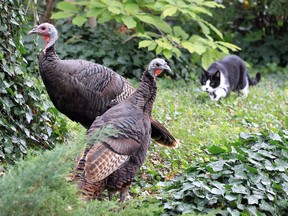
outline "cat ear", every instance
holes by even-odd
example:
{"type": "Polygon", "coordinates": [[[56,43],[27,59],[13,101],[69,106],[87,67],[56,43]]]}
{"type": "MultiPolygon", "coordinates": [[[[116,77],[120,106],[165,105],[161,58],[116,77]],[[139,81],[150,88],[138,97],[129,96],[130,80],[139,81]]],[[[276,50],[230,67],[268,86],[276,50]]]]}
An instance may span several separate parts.
{"type": "Polygon", "coordinates": [[[220,78],[220,71],[218,69],[215,74],[216,79],[217,78],[220,78]]]}
{"type": "Polygon", "coordinates": [[[202,70],[203,74],[208,74],[208,73],[202,66],[202,70]]]}

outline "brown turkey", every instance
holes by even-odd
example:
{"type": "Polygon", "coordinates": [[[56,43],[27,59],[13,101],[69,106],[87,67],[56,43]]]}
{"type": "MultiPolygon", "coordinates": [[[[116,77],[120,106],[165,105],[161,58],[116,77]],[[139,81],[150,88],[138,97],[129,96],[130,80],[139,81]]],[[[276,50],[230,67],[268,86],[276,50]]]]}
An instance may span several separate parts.
{"type": "MultiPolygon", "coordinates": [[[[83,60],[61,60],[57,55],[55,45],[58,39],[58,33],[55,27],[49,23],[42,23],[31,30],[27,34],[38,34],[47,42],[39,57],[39,68],[42,79],[52,102],[58,110],[72,120],[78,122],[88,129],[97,116],[101,115],[110,108],[124,100],[135,91],[135,88],[124,78],[112,70],[99,64],[94,63],[83,60]]],[[[152,138],[159,144],[168,147],[177,147],[178,143],[166,128],[159,122],[152,118],[152,138]]]]}
{"type": "Polygon", "coordinates": [[[151,137],[151,113],[154,100],[155,100],[157,88],[156,83],[156,76],[164,70],[170,70],[170,68],[163,59],[156,58],[150,62],[142,77],[141,82],[137,90],[128,98],[110,109],[101,116],[97,117],[88,131],[88,137],[93,135],[95,130],[105,128],[109,126],[113,128],[117,131],[115,135],[108,136],[103,142],[98,142],[86,147],[82,157],[77,164],[76,170],[80,175],[78,187],[82,192],[87,200],[101,197],[102,192],[107,188],[110,200],[115,192],[120,191],[120,200],[122,203],[125,199],[127,191],[138,170],[145,160],[147,151],[150,145],[151,137]]]}

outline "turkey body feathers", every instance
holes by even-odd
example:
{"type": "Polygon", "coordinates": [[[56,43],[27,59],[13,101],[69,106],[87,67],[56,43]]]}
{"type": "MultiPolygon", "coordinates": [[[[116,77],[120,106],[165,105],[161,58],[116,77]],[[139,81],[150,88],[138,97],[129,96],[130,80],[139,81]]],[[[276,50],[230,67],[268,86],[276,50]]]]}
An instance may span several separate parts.
{"type": "MultiPolygon", "coordinates": [[[[112,70],[104,66],[83,60],[61,60],[57,55],[55,45],[58,39],[58,33],[55,27],[49,23],[43,23],[35,27],[27,34],[38,34],[46,41],[46,45],[42,51],[39,58],[39,63],[40,73],[50,98],[57,109],[62,113],[72,120],[78,122],[88,129],[91,125],[97,116],[101,115],[110,108],[124,100],[134,92],[135,88],[124,78],[112,70]]],[[[161,123],[152,118],[152,137],[158,143],[167,147],[177,147],[178,143],[170,133],[161,123]]]]}
{"type": "Polygon", "coordinates": [[[58,110],[68,116],[71,120],[82,123],[81,124],[88,129],[95,119],[95,117],[103,114],[107,110],[121,101],[117,99],[125,87],[127,94],[132,94],[135,90],[133,86],[127,82],[124,82],[122,77],[110,69],[101,65],[81,60],[59,60],[52,46],[46,50],[46,54],[42,51],[39,62],[40,68],[40,73],[49,95],[53,103],[58,110]]]}
{"type": "Polygon", "coordinates": [[[111,126],[118,131],[116,135],[110,136],[104,141],[87,147],[81,160],[80,161],[85,161],[84,170],[82,164],[78,163],[77,168],[83,170],[83,178],[80,184],[78,184],[79,189],[83,191],[87,195],[86,199],[93,199],[95,194],[99,195],[104,189],[108,189],[110,200],[113,193],[120,190],[121,196],[120,200],[124,201],[126,192],[135,176],[137,171],[144,162],[150,144],[151,130],[151,114],[152,108],[156,95],[156,82],[152,76],[146,72],[143,76],[139,88],[128,98],[110,109],[101,116],[97,117],[88,131],[88,136],[93,136],[94,130],[111,126]],[[95,191],[91,197],[91,185],[95,184],[95,191]],[[96,186],[104,180],[105,184],[102,188],[96,186]]]}

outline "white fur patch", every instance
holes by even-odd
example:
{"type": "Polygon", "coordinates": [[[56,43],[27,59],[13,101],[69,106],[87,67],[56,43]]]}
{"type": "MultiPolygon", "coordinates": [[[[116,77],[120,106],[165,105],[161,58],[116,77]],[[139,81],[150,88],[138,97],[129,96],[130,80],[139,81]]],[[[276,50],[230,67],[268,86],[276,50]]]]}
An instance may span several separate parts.
{"type": "Polygon", "coordinates": [[[210,86],[210,80],[207,80],[205,84],[205,85],[202,86],[202,90],[208,92],[211,100],[217,101],[222,97],[226,97],[228,93],[228,85],[226,80],[224,76],[220,70],[220,85],[216,88],[215,89],[210,86]]]}
{"type": "Polygon", "coordinates": [[[202,90],[209,93],[212,92],[213,92],[213,90],[215,89],[211,88],[210,84],[210,80],[207,80],[205,84],[206,85],[202,85],[202,90]]]}
{"type": "Polygon", "coordinates": [[[214,92],[215,95],[211,95],[210,93],[210,99],[216,101],[217,101],[222,97],[226,97],[227,95],[226,91],[225,90],[225,89],[218,87],[214,92]]]}
{"type": "Polygon", "coordinates": [[[245,96],[243,97],[247,97],[249,92],[249,83],[247,79],[247,83],[246,86],[242,89],[239,91],[245,96]]]}

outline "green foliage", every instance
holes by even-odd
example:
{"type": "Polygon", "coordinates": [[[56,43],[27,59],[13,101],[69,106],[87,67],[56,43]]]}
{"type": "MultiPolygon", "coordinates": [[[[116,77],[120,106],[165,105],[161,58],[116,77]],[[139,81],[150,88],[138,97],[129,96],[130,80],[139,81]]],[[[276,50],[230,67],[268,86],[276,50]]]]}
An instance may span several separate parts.
{"type": "MultiPolygon", "coordinates": [[[[0,212],[4,215],[89,215],[97,214],[102,215],[165,215],[163,208],[173,207],[167,210],[169,215],[178,210],[183,211],[183,207],[174,208],[175,198],[167,200],[167,196],[175,195],[167,192],[171,189],[170,184],[181,192],[185,185],[196,184],[188,180],[188,176],[203,182],[209,186],[212,190],[199,190],[205,195],[209,194],[218,202],[213,206],[208,206],[212,212],[208,215],[216,215],[224,206],[215,205],[219,202],[230,205],[230,212],[235,211],[239,202],[244,201],[250,197],[250,202],[256,202],[255,194],[259,192],[257,180],[250,182],[247,178],[254,175],[262,177],[261,182],[273,182],[270,191],[267,184],[264,188],[263,202],[258,198],[259,211],[266,206],[275,208],[278,212],[283,211],[279,206],[288,207],[279,200],[270,201],[271,195],[275,198],[287,196],[283,188],[278,188],[279,182],[286,181],[287,169],[283,170],[287,163],[287,155],[279,159],[279,154],[286,154],[287,142],[287,123],[287,79],[288,73],[287,69],[280,69],[273,64],[269,64],[266,68],[261,69],[263,78],[259,84],[251,88],[248,98],[244,98],[235,93],[218,102],[212,101],[206,93],[199,90],[200,86],[193,83],[187,85],[182,81],[175,81],[167,79],[158,79],[158,92],[153,112],[154,117],[163,122],[173,134],[181,143],[178,149],[166,149],[153,143],[149,149],[147,158],[129,192],[133,200],[120,204],[116,201],[95,201],[87,203],[77,198],[74,183],[69,183],[65,178],[75,165],[75,158],[83,149],[87,140],[83,139],[86,130],[75,123],[69,123],[71,137],[78,137],[65,145],[58,145],[55,149],[40,153],[36,156],[31,156],[9,168],[5,176],[0,178],[0,212]],[[214,188],[219,192],[224,181],[230,178],[226,170],[240,177],[246,174],[246,178],[241,178],[234,182],[237,186],[224,188],[230,196],[235,195],[239,199],[228,202],[225,196],[221,197],[214,188]],[[245,186],[245,190],[249,190],[250,194],[242,194],[240,185],[245,186]],[[177,181],[176,175],[184,180],[177,185],[172,184],[177,181]],[[236,165],[243,172],[236,172],[236,165]],[[212,169],[218,169],[219,174],[212,169]],[[201,173],[207,170],[207,175],[201,173]],[[241,164],[248,165],[241,168],[241,164]],[[220,161],[225,161],[222,166],[220,161]]],[[[198,215],[197,210],[189,215],[198,215]]],[[[189,198],[188,194],[184,194],[184,198],[189,198]]],[[[230,214],[227,207],[226,215],[230,214]]],[[[97,131],[94,138],[98,137],[97,131]]],[[[251,75],[256,73],[252,70],[251,75]]],[[[183,203],[184,199],[178,202],[183,203]]]]}
{"type": "Polygon", "coordinates": [[[288,205],[287,201],[288,197],[288,141],[288,130],[282,130],[277,133],[249,134],[240,134],[241,139],[235,143],[229,144],[221,152],[207,149],[216,156],[211,155],[211,160],[207,163],[203,162],[195,163],[188,169],[186,174],[176,178],[165,184],[167,197],[163,198],[164,210],[168,213],[185,213],[193,211],[204,213],[217,210],[217,215],[234,215],[285,215],[288,209],[288,205]]]}
{"type": "MultiPolygon", "coordinates": [[[[90,141],[86,139],[84,130],[79,134],[77,134],[77,139],[65,145],[58,145],[52,150],[40,153],[36,156],[29,155],[25,160],[19,161],[15,166],[10,166],[5,176],[0,178],[0,205],[1,215],[60,215],[64,216],[69,215],[99,215],[133,215],[137,212],[138,215],[160,215],[163,210],[157,206],[156,199],[148,199],[141,202],[127,202],[122,205],[115,202],[101,201],[94,201],[87,204],[78,198],[75,183],[67,181],[69,172],[75,167],[75,159],[83,149],[86,143],[88,144],[90,141]]],[[[106,138],[107,134],[111,134],[111,130],[107,129],[95,132],[92,140],[102,140],[106,138]]]]}
{"type": "Polygon", "coordinates": [[[234,43],[242,49],[241,56],[242,57],[255,65],[256,64],[262,65],[268,62],[274,62],[283,67],[287,65],[288,61],[288,48],[286,45],[288,42],[287,33],[288,35],[288,20],[287,16],[288,10],[288,2],[280,0],[256,1],[257,0],[244,1],[235,0],[231,1],[222,1],[225,6],[225,10],[215,9],[213,14],[218,18],[216,19],[208,18],[208,20],[218,28],[222,30],[226,41],[234,43]]]}
{"type": "MultiPolygon", "coordinates": [[[[122,28],[117,25],[99,25],[96,30],[86,26],[80,28],[62,20],[58,20],[55,24],[59,32],[59,39],[57,45],[57,52],[60,58],[65,59],[86,59],[86,60],[102,64],[112,69],[127,78],[135,78],[140,79],[146,66],[155,56],[153,53],[148,51],[149,50],[138,49],[139,38],[135,38],[129,39],[129,35],[121,33],[122,28]]],[[[195,65],[189,60],[190,58],[187,52],[183,52],[183,55],[177,60],[174,56],[169,60],[169,64],[173,69],[172,73],[166,74],[174,79],[182,78],[186,80],[190,80],[195,78],[195,65]]],[[[30,43],[34,42],[30,38],[30,43]]],[[[38,39],[42,42],[42,38],[38,39]]]]}
{"type": "Polygon", "coordinates": [[[288,117],[287,100],[288,102],[287,82],[288,70],[279,68],[274,65],[269,65],[269,67],[255,70],[249,70],[252,78],[257,70],[262,73],[262,78],[259,84],[250,88],[250,92],[247,98],[243,98],[240,94],[232,92],[229,97],[225,98],[219,102],[211,101],[208,95],[200,90],[200,82],[196,83],[190,83],[186,86],[184,82],[177,81],[173,82],[170,80],[158,79],[158,92],[154,106],[153,112],[153,116],[165,125],[180,142],[179,148],[175,149],[164,149],[156,145],[152,145],[149,151],[147,160],[141,170],[141,178],[136,179],[137,184],[133,185],[133,192],[137,197],[138,191],[147,191],[150,193],[157,193],[158,189],[155,185],[160,181],[166,181],[172,178],[176,175],[180,175],[196,161],[210,161],[205,149],[212,147],[211,151],[215,153],[223,151],[228,144],[235,142],[240,133],[260,133],[263,131],[269,131],[276,133],[281,129],[286,127],[285,119],[288,117]]]}
{"type": "Polygon", "coordinates": [[[53,14],[51,18],[56,19],[61,19],[69,17],[73,17],[72,22],[76,25],[81,26],[87,21],[89,17],[96,17],[99,24],[105,23],[109,21],[115,21],[125,26],[131,35],[131,37],[140,37],[139,48],[146,48],[150,51],[154,51],[157,55],[162,54],[169,60],[173,55],[179,58],[182,54],[182,50],[188,51],[191,54],[201,56],[201,60],[204,67],[206,67],[214,60],[218,58],[223,53],[240,50],[237,46],[223,41],[223,35],[216,27],[202,18],[205,16],[212,16],[211,9],[224,7],[214,1],[192,0],[183,0],[173,1],[163,0],[154,2],[149,0],[142,1],[132,0],[127,1],[109,0],[104,0],[99,2],[91,1],[60,2],[56,5],[59,11],[53,14]],[[188,28],[193,25],[197,25],[197,30],[189,35],[184,28],[188,28]],[[218,40],[214,40],[211,36],[213,33],[218,40]],[[199,34],[201,31],[201,37],[199,34]]]}
{"type": "Polygon", "coordinates": [[[39,151],[38,156],[28,155],[27,159],[17,162],[16,165],[9,167],[8,171],[5,176],[0,179],[1,190],[0,201],[0,207],[2,214],[7,215],[61,215],[62,212],[67,212],[63,215],[66,215],[73,206],[74,209],[77,203],[76,188],[65,179],[71,169],[75,163],[73,160],[80,151],[80,144],[84,141],[83,136],[79,138],[78,143],[70,143],[70,145],[59,145],[54,150],[41,153],[39,151]],[[13,203],[18,203],[13,207],[9,205],[13,203]]]}
{"type": "Polygon", "coordinates": [[[63,141],[66,130],[66,123],[62,118],[56,119],[58,116],[58,112],[48,101],[47,97],[44,93],[44,89],[39,82],[34,76],[32,70],[26,70],[27,62],[24,57],[25,51],[21,35],[23,30],[22,27],[25,23],[25,15],[23,11],[22,4],[17,0],[1,2],[0,9],[1,14],[0,23],[0,60],[1,64],[0,81],[0,108],[1,112],[0,123],[0,160],[2,164],[9,163],[13,163],[17,160],[26,155],[29,148],[37,150],[41,149],[52,148],[55,142],[59,142],[63,141]]]}

